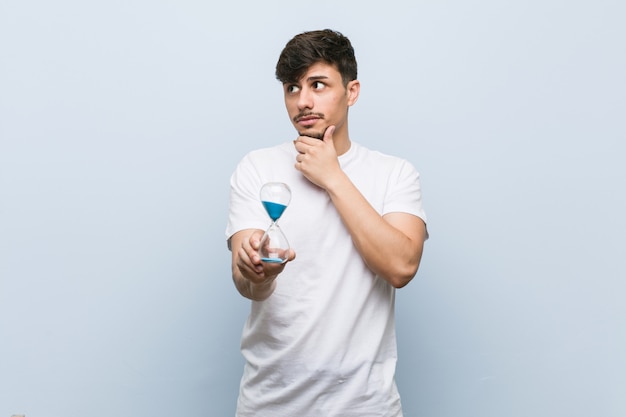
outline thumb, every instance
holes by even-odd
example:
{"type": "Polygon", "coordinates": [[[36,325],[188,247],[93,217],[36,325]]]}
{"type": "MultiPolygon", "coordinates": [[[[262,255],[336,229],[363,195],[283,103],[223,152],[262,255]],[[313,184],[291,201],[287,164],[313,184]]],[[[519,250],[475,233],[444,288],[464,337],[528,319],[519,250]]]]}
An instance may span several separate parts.
{"type": "Polygon", "coordinates": [[[333,137],[334,132],[336,128],[334,125],[332,125],[328,127],[324,133],[323,141],[328,143],[332,143],[333,137]]]}
{"type": "Polygon", "coordinates": [[[262,235],[260,232],[259,232],[252,234],[249,241],[252,248],[252,249],[257,250],[259,248],[262,235]]]}

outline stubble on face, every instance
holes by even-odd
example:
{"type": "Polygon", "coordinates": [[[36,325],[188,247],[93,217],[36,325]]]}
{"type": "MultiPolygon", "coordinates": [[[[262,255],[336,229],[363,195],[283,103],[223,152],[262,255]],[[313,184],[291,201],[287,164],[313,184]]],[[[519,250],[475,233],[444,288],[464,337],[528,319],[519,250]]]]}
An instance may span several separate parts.
{"type": "MultiPolygon", "coordinates": [[[[324,114],[316,112],[308,111],[302,111],[292,118],[293,122],[297,125],[297,124],[301,119],[312,116],[319,118],[319,120],[324,120],[324,114]]],[[[321,132],[310,131],[310,128],[303,131],[298,130],[299,136],[304,136],[311,137],[316,139],[323,140],[324,135],[327,127],[321,132]]]]}
{"type": "Polygon", "coordinates": [[[323,140],[325,129],[324,132],[298,132],[299,134],[299,136],[303,136],[310,137],[316,139],[323,140]]]}

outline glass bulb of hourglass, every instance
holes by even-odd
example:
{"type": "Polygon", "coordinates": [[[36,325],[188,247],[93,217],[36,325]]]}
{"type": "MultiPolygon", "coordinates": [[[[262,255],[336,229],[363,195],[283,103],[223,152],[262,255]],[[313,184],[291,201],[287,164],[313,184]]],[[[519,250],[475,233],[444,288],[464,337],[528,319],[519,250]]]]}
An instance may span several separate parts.
{"type": "Polygon", "coordinates": [[[284,234],[278,225],[277,222],[289,204],[291,197],[291,192],[289,188],[286,184],[278,182],[267,183],[261,188],[260,199],[265,209],[272,221],[269,227],[264,234],[260,243],[259,254],[263,262],[278,263],[283,263],[287,261],[289,254],[289,244],[284,234]]]}
{"type": "Polygon", "coordinates": [[[284,234],[278,225],[274,221],[266,231],[263,236],[260,243],[259,252],[262,261],[270,263],[283,263],[287,261],[289,254],[289,244],[284,234]]]}

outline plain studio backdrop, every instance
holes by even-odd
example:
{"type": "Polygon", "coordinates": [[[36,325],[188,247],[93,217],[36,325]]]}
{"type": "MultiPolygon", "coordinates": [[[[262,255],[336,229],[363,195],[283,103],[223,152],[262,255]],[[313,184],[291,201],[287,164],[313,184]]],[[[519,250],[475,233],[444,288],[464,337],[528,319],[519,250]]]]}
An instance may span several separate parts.
{"type": "Polygon", "coordinates": [[[224,233],[228,207],[229,176],[246,151],[295,139],[273,71],[279,52],[292,35],[309,29],[334,28],[350,37],[356,50],[363,93],[350,114],[351,139],[375,149],[407,158],[420,170],[431,236],[417,278],[397,295],[399,357],[397,378],[406,416],[442,417],[621,416],[626,414],[625,192],[626,88],[626,5],[617,1],[415,1],[298,3],[273,0],[263,2],[8,0],[0,1],[0,417],[204,416],[233,416],[242,366],[238,340],[250,305],[233,287],[224,233]]]}

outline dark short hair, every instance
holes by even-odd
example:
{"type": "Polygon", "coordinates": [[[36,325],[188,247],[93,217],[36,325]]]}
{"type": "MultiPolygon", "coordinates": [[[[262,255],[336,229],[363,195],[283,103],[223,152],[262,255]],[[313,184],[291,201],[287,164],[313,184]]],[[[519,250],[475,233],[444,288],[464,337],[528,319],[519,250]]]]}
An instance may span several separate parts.
{"type": "Polygon", "coordinates": [[[296,82],[303,76],[310,66],[319,62],[335,65],[341,75],[344,86],[350,81],[357,79],[357,64],[353,48],[349,39],[340,33],[329,29],[305,32],[297,35],[288,42],[281,53],[276,66],[276,78],[283,83],[291,83],[296,82]]]}

